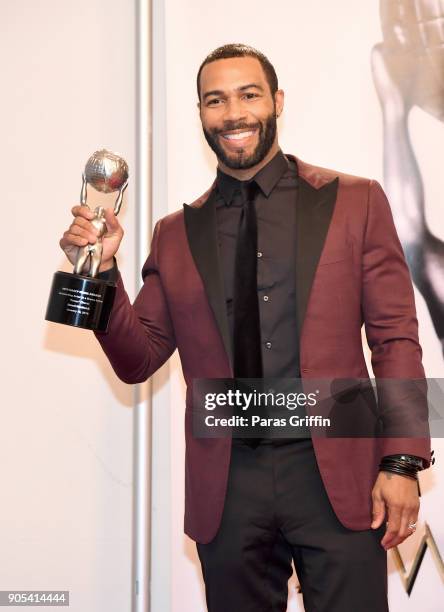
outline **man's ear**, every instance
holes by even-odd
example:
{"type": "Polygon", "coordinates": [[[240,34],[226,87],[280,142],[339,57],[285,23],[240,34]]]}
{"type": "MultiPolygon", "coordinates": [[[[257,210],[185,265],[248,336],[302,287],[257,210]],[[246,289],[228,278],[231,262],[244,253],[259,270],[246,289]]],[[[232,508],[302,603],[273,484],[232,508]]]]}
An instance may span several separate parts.
{"type": "Polygon", "coordinates": [[[275,99],[276,115],[278,117],[280,116],[283,110],[284,106],[284,90],[280,89],[276,91],[274,99],[275,99]]]}

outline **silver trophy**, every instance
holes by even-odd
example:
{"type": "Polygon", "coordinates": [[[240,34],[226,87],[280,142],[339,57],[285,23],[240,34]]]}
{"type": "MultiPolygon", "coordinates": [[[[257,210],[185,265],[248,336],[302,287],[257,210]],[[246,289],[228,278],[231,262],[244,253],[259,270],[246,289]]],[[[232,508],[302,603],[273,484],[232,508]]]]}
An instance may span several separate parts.
{"type": "MultiPolygon", "coordinates": [[[[106,331],[115,295],[115,284],[111,281],[97,278],[101,262],[103,247],[103,237],[106,232],[106,225],[103,206],[97,206],[94,211],[94,217],[91,222],[98,231],[97,242],[79,248],[73,274],[59,271],[54,274],[45,320],[100,331],[106,331]]],[[[89,185],[98,191],[104,193],[118,192],[114,207],[114,215],[118,214],[121,208],[124,192],[128,185],[128,166],[125,160],[115,153],[102,149],[92,154],[86,164],[82,179],[82,186],[80,200],[82,206],[87,206],[87,190],[89,185]]]]}
{"type": "Polygon", "coordinates": [[[384,137],[384,182],[391,204],[393,216],[415,285],[424,297],[437,335],[444,350],[444,243],[427,223],[423,180],[410,134],[408,118],[412,108],[417,107],[442,123],[444,119],[444,0],[380,0],[380,12],[383,41],[374,46],[371,57],[373,78],[382,109],[384,137]]]}
{"type": "MultiPolygon", "coordinates": [[[[114,210],[115,216],[119,213],[121,206],[124,192],[128,184],[128,166],[124,159],[111,152],[103,149],[94,153],[88,160],[82,178],[82,186],[80,199],[81,205],[87,206],[87,185],[89,184],[97,190],[103,193],[110,193],[118,190],[118,196],[115,203],[114,210]]],[[[100,266],[102,253],[102,239],[106,230],[106,226],[103,207],[99,206],[94,209],[95,216],[91,223],[99,232],[96,244],[89,244],[84,247],[80,247],[73,274],[81,274],[85,264],[89,263],[88,277],[96,277],[100,266]]]]}

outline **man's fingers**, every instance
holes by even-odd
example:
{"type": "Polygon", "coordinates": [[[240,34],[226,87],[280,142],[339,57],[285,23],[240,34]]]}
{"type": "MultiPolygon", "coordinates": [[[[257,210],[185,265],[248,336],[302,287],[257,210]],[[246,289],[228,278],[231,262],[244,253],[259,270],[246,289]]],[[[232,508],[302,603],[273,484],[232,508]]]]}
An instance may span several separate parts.
{"type": "Polygon", "coordinates": [[[388,506],[388,519],[386,532],[384,536],[381,541],[381,544],[386,550],[390,547],[394,545],[393,542],[396,538],[399,532],[401,524],[401,519],[402,515],[401,508],[397,506],[388,506]]]}
{"type": "Polygon", "coordinates": [[[59,243],[61,248],[64,250],[68,247],[73,246],[85,246],[88,244],[88,240],[84,237],[78,236],[72,234],[68,234],[66,231],[59,243]]]}
{"type": "Polygon", "coordinates": [[[112,258],[118,248],[124,233],[114,213],[114,208],[104,209],[106,227],[106,231],[100,222],[92,222],[96,215],[88,206],[73,206],[71,213],[75,216],[69,228],[63,235],[59,243],[62,249],[71,261],[74,253],[73,247],[84,247],[87,245],[94,245],[100,240],[99,236],[103,236],[103,255],[107,260],[112,258]]]}
{"type": "Polygon", "coordinates": [[[76,206],[72,207],[71,211],[74,217],[82,217],[86,219],[90,220],[94,218],[94,213],[88,206],[84,205],[74,205],[76,206]]]}
{"type": "Polygon", "coordinates": [[[91,229],[82,227],[77,224],[73,223],[70,227],[67,236],[71,235],[80,236],[86,239],[93,244],[97,241],[97,230],[91,225],[91,229]]]}
{"type": "Polygon", "coordinates": [[[115,214],[114,213],[113,209],[109,208],[105,209],[105,219],[108,233],[114,233],[122,230],[119,222],[115,214]]]}
{"type": "Polygon", "coordinates": [[[376,529],[381,526],[385,516],[385,505],[382,499],[378,498],[374,498],[373,500],[372,517],[372,521],[371,528],[376,529]]]}
{"type": "Polygon", "coordinates": [[[388,527],[386,533],[381,541],[381,543],[386,550],[395,546],[397,546],[413,533],[415,531],[407,527],[411,524],[415,524],[418,520],[419,506],[419,502],[414,503],[407,503],[401,506],[399,506],[388,508],[388,527]]]}
{"type": "Polygon", "coordinates": [[[418,515],[419,509],[407,507],[405,507],[402,517],[401,524],[399,532],[399,537],[402,538],[402,542],[414,532],[414,529],[409,529],[408,525],[414,524],[416,525],[418,519],[418,515]]]}
{"type": "Polygon", "coordinates": [[[72,222],[71,226],[75,224],[92,232],[96,234],[97,230],[91,222],[91,221],[86,219],[82,217],[77,216],[72,222]]]}
{"type": "MultiPolygon", "coordinates": [[[[88,229],[97,235],[97,229],[92,226],[90,222],[94,218],[95,214],[88,206],[76,205],[70,210],[75,218],[73,222],[81,227],[88,229]]],[[[107,230],[108,233],[121,233],[123,236],[123,231],[112,208],[107,208],[105,211],[105,218],[107,230]]]]}
{"type": "Polygon", "coordinates": [[[388,521],[385,534],[381,541],[381,545],[387,550],[392,547],[394,539],[396,538],[398,532],[398,528],[388,521]]]}

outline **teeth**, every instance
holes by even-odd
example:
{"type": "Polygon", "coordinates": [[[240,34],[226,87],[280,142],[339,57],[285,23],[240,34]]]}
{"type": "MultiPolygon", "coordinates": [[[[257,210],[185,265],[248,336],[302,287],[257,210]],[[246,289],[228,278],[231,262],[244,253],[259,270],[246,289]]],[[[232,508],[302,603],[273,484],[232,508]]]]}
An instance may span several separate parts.
{"type": "Polygon", "coordinates": [[[226,139],[233,140],[237,140],[242,139],[248,137],[252,134],[253,134],[253,131],[245,131],[247,132],[242,132],[234,134],[227,134],[223,136],[226,139]]]}

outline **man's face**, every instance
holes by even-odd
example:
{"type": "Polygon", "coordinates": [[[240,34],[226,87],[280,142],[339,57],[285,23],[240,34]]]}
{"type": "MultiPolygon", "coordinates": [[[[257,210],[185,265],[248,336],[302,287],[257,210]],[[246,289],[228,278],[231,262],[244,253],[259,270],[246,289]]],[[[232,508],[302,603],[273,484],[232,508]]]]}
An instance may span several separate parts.
{"type": "Polygon", "coordinates": [[[281,113],[283,102],[283,92],[279,91],[273,99],[265,74],[259,60],[249,56],[218,60],[204,66],[201,73],[200,86],[201,97],[200,104],[200,116],[205,137],[209,145],[221,162],[231,169],[248,169],[261,162],[270,150],[276,138],[276,115],[281,113]]]}

